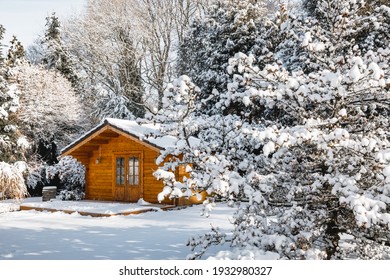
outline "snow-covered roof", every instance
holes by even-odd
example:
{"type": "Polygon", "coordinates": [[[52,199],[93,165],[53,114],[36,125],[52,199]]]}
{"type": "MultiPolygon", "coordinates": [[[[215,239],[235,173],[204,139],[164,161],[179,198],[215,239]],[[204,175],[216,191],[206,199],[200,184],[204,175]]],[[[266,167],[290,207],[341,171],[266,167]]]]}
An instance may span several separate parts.
{"type": "Polygon", "coordinates": [[[118,119],[108,118],[104,121],[108,124],[130,134],[130,135],[135,136],[141,140],[147,142],[156,146],[160,148],[166,148],[175,146],[177,139],[176,137],[168,135],[161,135],[161,125],[159,124],[147,123],[149,124],[140,124],[135,121],[118,119]]]}
{"type": "MultiPolygon", "coordinates": [[[[137,138],[142,141],[159,149],[165,149],[170,147],[174,147],[178,142],[178,139],[176,137],[169,135],[162,135],[161,130],[161,125],[153,123],[144,123],[142,124],[135,121],[111,118],[107,118],[97,126],[92,129],[65,147],[61,150],[61,154],[63,154],[70,150],[89,137],[103,128],[108,125],[130,136],[137,138]]],[[[191,138],[190,141],[195,144],[198,140],[195,138],[191,138]]]]}

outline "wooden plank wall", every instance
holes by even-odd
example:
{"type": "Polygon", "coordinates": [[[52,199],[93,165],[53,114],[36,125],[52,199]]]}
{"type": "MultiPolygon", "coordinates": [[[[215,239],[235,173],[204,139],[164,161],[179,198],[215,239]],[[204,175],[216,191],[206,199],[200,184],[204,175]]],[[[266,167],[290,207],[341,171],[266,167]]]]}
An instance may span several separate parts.
{"type": "MultiPolygon", "coordinates": [[[[101,145],[101,150],[95,150],[91,155],[89,159],[87,176],[86,180],[88,188],[87,189],[87,199],[106,200],[114,200],[114,160],[115,154],[128,154],[133,152],[137,153],[141,151],[143,155],[143,172],[142,176],[143,188],[143,196],[144,200],[153,203],[158,203],[157,198],[158,193],[162,191],[163,187],[163,183],[157,180],[153,175],[153,173],[157,168],[155,161],[159,154],[160,153],[121,135],[119,137],[112,140],[107,144],[101,145]],[[100,163],[96,162],[100,155],[100,163]]],[[[165,203],[169,202],[172,203],[171,201],[164,201],[165,203]]]]}
{"type": "MultiPolygon", "coordinates": [[[[160,152],[147,146],[143,145],[138,141],[134,141],[120,134],[117,138],[113,138],[109,143],[100,145],[100,149],[96,149],[92,152],[83,151],[82,146],[71,154],[87,168],[86,177],[86,199],[97,200],[115,201],[115,196],[114,192],[115,186],[115,156],[124,155],[134,153],[138,154],[141,153],[142,163],[142,176],[141,180],[142,186],[140,192],[140,196],[146,201],[152,203],[159,203],[157,199],[158,194],[162,191],[164,186],[163,182],[156,179],[153,174],[158,168],[155,162],[160,152]]],[[[179,205],[196,204],[201,203],[206,197],[206,193],[202,193],[203,200],[199,201],[194,197],[187,199],[182,198],[173,200],[166,199],[161,203],[166,204],[175,204],[179,205]]],[[[175,173],[178,180],[182,181],[184,176],[190,177],[185,171],[185,166],[180,166],[175,173]]]]}

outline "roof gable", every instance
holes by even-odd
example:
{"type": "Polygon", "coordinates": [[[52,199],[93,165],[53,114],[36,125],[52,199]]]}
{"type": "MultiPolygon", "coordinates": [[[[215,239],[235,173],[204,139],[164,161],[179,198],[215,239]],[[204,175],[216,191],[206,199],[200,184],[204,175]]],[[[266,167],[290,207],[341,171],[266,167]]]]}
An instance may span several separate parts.
{"type": "Polygon", "coordinates": [[[61,150],[61,155],[63,156],[71,154],[74,151],[88,144],[95,143],[98,145],[108,143],[110,138],[114,137],[113,133],[127,137],[130,139],[157,151],[175,146],[177,142],[177,138],[169,135],[161,135],[160,125],[152,124],[139,124],[135,121],[107,118],[103,122],[80,137],[61,150]]]}
{"type": "Polygon", "coordinates": [[[118,119],[109,118],[105,121],[112,126],[132,136],[139,138],[140,140],[150,144],[161,149],[164,149],[170,147],[174,147],[178,140],[176,137],[169,135],[162,135],[161,130],[161,124],[151,124],[153,123],[145,124],[139,124],[135,121],[124,120],[118,119]]]}

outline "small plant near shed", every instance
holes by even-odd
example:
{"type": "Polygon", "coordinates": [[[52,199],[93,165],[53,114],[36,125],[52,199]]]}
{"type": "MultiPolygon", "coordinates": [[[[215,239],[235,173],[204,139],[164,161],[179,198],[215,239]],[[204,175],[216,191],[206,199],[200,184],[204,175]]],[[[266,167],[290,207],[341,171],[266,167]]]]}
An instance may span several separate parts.
{"type": "Polygon", "coordinates": [[[17,162],[13,165],[4,162],[0,162],[0,200],[7,199],[22,199],[28,196],[27,188],[24,182],[23,170],[21,170],[22,164],[18,164],[21,162],[17,162]]]}
{"type": "Polygon", "coordinates": [[[60,161],[56,164],[47,168],[47,178],[51,180],[58,178],[60,182],[60,186],[58,186],[60,190],[60,194],[59,195],[61,200],[80,200],[84,198],[85,194],[85,167],[79,162],[74,158],[70,156],[67,156],[60,159],[60,161]]]}

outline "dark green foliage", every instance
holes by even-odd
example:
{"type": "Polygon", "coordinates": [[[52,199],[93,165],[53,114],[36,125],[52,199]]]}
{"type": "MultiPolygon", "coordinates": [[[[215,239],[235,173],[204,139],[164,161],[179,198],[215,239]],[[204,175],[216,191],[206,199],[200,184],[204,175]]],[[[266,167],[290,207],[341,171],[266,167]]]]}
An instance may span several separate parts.
{"type": "Polygon", "coordinates": [[[12,44],[8,50],[6,60],[6,66],[11,68],[16,66],[18,63],[24,59],[25,59],[25,51],[23,46],[20,41],[15,37],[14,35],[10,43],[12,44]]]}
{"type": "Polygon", "coordinates": [[[198,97],[204,101],[201,102],[206,111],[212,111],[216,109],[229,110],[229,108],[215,108],[215,104],[218,102],[220,93],[224,91],[231,80],[230,76],[226,70],[229,59],[239,52],[245,53],[258,52],[258,47],[256,40],[260,32],[261,23],[264,22],[266,9],[265,5],[265,1],[226,1],[222,0],[216,2],[208,11],[204,19],[197,20],[192,24],[192,28],[179,49],[178,75],[187,75],[200,87],[202,94],[198,97]]]}

